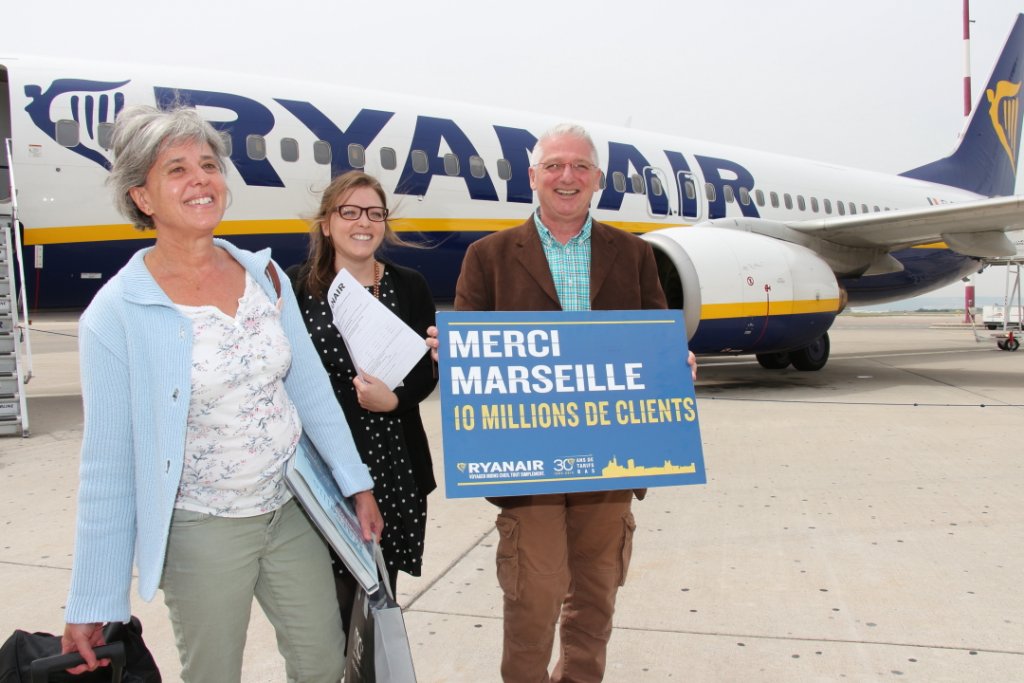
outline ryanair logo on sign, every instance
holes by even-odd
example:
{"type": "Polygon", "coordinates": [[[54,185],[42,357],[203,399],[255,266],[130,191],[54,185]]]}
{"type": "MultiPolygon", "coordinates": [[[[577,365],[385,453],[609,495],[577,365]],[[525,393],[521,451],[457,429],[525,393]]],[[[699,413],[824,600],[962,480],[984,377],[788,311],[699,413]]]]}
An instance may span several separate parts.
{"type": "Polygon", "coordinates": [[[1021,87],[1021,82],[1015,83],[1007,81],[998,81],[995,90],[987,89],[986,96],[990,104],[989,109],[989,114],[994,130],[1010,160],[1012,169],[1016,172],[1016,162],[1020,146],[1020,101],[1018,97],[1021,87]]]}

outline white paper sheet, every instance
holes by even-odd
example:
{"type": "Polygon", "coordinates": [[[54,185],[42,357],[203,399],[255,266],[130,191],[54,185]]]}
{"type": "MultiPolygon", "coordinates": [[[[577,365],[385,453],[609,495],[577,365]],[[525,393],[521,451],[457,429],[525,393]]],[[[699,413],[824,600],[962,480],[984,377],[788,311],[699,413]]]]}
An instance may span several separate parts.
{"type": "Polygon", "coordinates": [[[340,332],[352,359],[358,371],[378,378],[392,390],[399,386],[404,378],[427,351],[424,339],[425,331],[414,331],[362,286],[346,269],[342,269],[334,279],[328,291],[328,302],[332,310],[334,324],[340,332]]]}

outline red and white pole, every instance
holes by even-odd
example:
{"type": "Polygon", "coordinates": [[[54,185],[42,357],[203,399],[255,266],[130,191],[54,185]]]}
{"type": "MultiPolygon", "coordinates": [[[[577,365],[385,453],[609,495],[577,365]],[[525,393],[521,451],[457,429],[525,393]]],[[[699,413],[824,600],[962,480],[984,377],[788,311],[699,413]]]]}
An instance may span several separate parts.
{"type": "Polygon", "coordinates": [[[964,116],[966,117],[970,115],[972,108],[972,98],[970,60],[970,29],[969,0],[963,0],[963,29],[964,51],[964,116]]]}

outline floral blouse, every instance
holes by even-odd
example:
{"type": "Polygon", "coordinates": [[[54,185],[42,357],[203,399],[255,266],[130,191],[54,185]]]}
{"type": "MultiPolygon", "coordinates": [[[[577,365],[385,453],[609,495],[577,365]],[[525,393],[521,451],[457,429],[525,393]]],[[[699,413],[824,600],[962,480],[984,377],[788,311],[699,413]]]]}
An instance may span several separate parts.
{"type": "Polygon", "coordinates": [[[278,309],[248,273],[245,290],[233,319],[215,306],[177,306],[192,321],[193,339],[191,389],[183,471],[174,507],[224,517],[252,516],[276,510],[292,497],[284,482],[284,468],[300,439],[301,425],[297,412],[284,388],[283,379],[291,363],[291,350],[280,321],[278,309]]]}

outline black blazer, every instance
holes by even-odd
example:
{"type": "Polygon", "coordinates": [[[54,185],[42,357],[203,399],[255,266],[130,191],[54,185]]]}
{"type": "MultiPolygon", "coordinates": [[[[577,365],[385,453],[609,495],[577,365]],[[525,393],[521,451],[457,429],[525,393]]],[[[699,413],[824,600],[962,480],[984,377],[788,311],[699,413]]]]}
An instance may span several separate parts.
{"type": "MultiPolygon", "coordinates": [[[[419,404],[432,393],[438,381],[435,366],[428,352],[405,378],[402,385],[395,389],[399,405],[390,413],[399,417],[414,472],[414,477],[419,491],[424,497],[436,488],[431,453],[419,409],[419,404]]],[[[435,324],[436,310],[429,287],[425,279],[418,271],[383,260],[391,275],[398,303],[398,316],[416,332],[425,337],[427,327],[435,324]]],[[[286,270],[300,303],[308,296],[305,285],[305,263],[293,265],[286,270]]],[[[347,415],[354,406],[347,406],[343,399],[342,406],[347,415]]]]}

